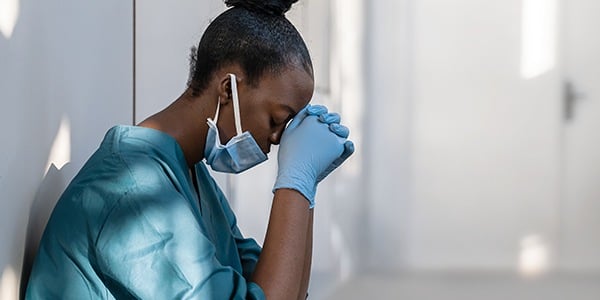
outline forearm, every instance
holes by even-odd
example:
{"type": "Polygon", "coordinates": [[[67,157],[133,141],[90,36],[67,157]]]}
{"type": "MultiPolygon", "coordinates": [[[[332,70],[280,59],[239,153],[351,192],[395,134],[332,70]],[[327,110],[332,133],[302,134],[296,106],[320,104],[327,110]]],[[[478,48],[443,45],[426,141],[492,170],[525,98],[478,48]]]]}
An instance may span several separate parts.
{"type": "Polygon", "coordinates": [[[310,209],[309,218],[308,230],[306,240],[305,262],[304,267],[303,273],[302,282],[298,299],[301,300],[305,300],[308,292],[311,271],[312,257],[313,235],[313,225],[314,209],[310,209]]]}
{"type": "Polygon", "coordinates": [[[311,211],[308,207],[308,202],[299,192],[289,189],[280,189],[275,192],[269,223],[262,252],[253,275],[253,281],[261,287],[269,300],[282,299],[292,299],[297,298],[303,285],[303,278],[307,257],[307,238],[311,221],[311,211]]]}

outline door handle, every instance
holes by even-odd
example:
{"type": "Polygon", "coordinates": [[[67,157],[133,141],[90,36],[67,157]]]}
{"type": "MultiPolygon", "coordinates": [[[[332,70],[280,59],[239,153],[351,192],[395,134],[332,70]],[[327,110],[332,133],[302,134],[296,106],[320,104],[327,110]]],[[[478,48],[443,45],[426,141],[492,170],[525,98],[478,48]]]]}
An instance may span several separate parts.
{"type": "Polygon", "coordinates": [[[575,112],[575,106],[577,101],[585,98],[584,94],[579,92],[575,87],[572,81],[566,80],[563,84],[563,104],[564,112],[563,114],[565,121],[569,122],[573,120],[575,112]]]}

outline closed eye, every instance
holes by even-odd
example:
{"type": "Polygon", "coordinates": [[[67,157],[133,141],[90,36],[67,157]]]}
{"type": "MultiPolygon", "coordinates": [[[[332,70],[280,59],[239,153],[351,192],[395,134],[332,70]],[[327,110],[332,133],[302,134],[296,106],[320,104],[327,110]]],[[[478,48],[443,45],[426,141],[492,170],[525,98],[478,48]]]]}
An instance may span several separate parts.
{"type": "Polygon", "coordinates": [[[271,126],[274,127],[278,127],[282,125],[284,125],[284,129],[287,126],[292,119],[292,115],[290,114],[289,114],[286,116],[287,117],[275,119],[277,118],[271,118],[271,126]]]}

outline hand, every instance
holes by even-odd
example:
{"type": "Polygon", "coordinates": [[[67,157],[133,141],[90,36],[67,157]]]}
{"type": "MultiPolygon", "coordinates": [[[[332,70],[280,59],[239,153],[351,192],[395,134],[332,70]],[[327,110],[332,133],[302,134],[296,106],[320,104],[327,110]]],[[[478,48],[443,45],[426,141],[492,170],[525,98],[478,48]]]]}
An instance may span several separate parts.
{"type": "Polygon", "coordinates": [[[338,114],[328,112],[324,106],[312,106],[308,105],[298,113],[283,133],[279,147],[278,158],[279,167],[277,179],[273,190],[288,188],[296,190],[302,194],[310,202],[310,208],[314,207],[314,200],[317,184],[347,159],[354,152],[354,146],[352,142],[347,140],[349,130],[344,126],[339,124],[340,118],[338,114]]]}
{"type": "MultiPolygon", "coordinates": [[[[309,114],[319,114],[319,121],[324,123],[329,124],[329,129],[333,132],[339,136],[343,138],[348,138],[349,134],[349,130],[346,126],[340,125],[341,118],[339,114],[335,113],[327,113],[327,110],[324,106],[317,105],[313,106],[308,109],[309,114]]],[[[336,159],[324,172],[319,175],[317,179],[317,183],[321,181],[329,174],[338,167],[349,157],[355,152],[354,145],[352,141],[347,140],[344,144],[344,150],[341,156],[336,159]]]]}
{"type": "MultiPolygon", "coordinates": [[[[349,134],[348,128],[340,124],[341,118],[339,114],[335,113],[328,113],[327,107],[320,105],[307,105],[307,113],[310,115],[314,115],[319,116],[319,121],[330,125],[329,127],[331,131],[335,133],[339,136],[343,138],[348,138],[349,134]]],[[[344,151],[341,156],[332,163],[324,172],[319,175],[317,179],[317,183],[321,181],[330,173],[343,163],[347,158],[353,154],[354,150],[354,145],[352,141],[346,141],[344,144],[344,151]]]]}

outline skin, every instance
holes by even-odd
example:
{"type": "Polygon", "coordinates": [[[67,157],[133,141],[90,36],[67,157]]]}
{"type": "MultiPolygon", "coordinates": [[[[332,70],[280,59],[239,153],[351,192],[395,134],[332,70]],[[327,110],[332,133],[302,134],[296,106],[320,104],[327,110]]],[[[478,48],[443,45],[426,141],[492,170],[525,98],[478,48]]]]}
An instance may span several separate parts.
{"type": "MultiPolygon", "coordinates": [[[[190,168],[204,158],[205,143],[208,130],[206,118],[214,118],[218,101],[221,106],[217,126],[219,130],[221,142],[224,144],[236,135],[229,73],[236,74],[239,99],[242,130],[250,132],[264,153],[268,153],[272,145],[278,145],[284,129],[289,120],[311,100],[314,89],[314,79],[302,67],[290,66],[277,74],[269,73],[262,76],[256,86],[249,85],[241,67],[235,64],[217,70],[208,86],[198,97],[193,97],[191,91],[187,90],[167,108],[143,121],[138,125],[159,130],[172,136],[179,144],[190,168]]],[[[308,201],[299,192],[289,189],[279,189],[274,194],[269,222],[262,252],[252,278],[264,291],[268,299],[305,299],[308,287],[312,255],[312,244],[313,210],[309,209],[308,201]]]]}

